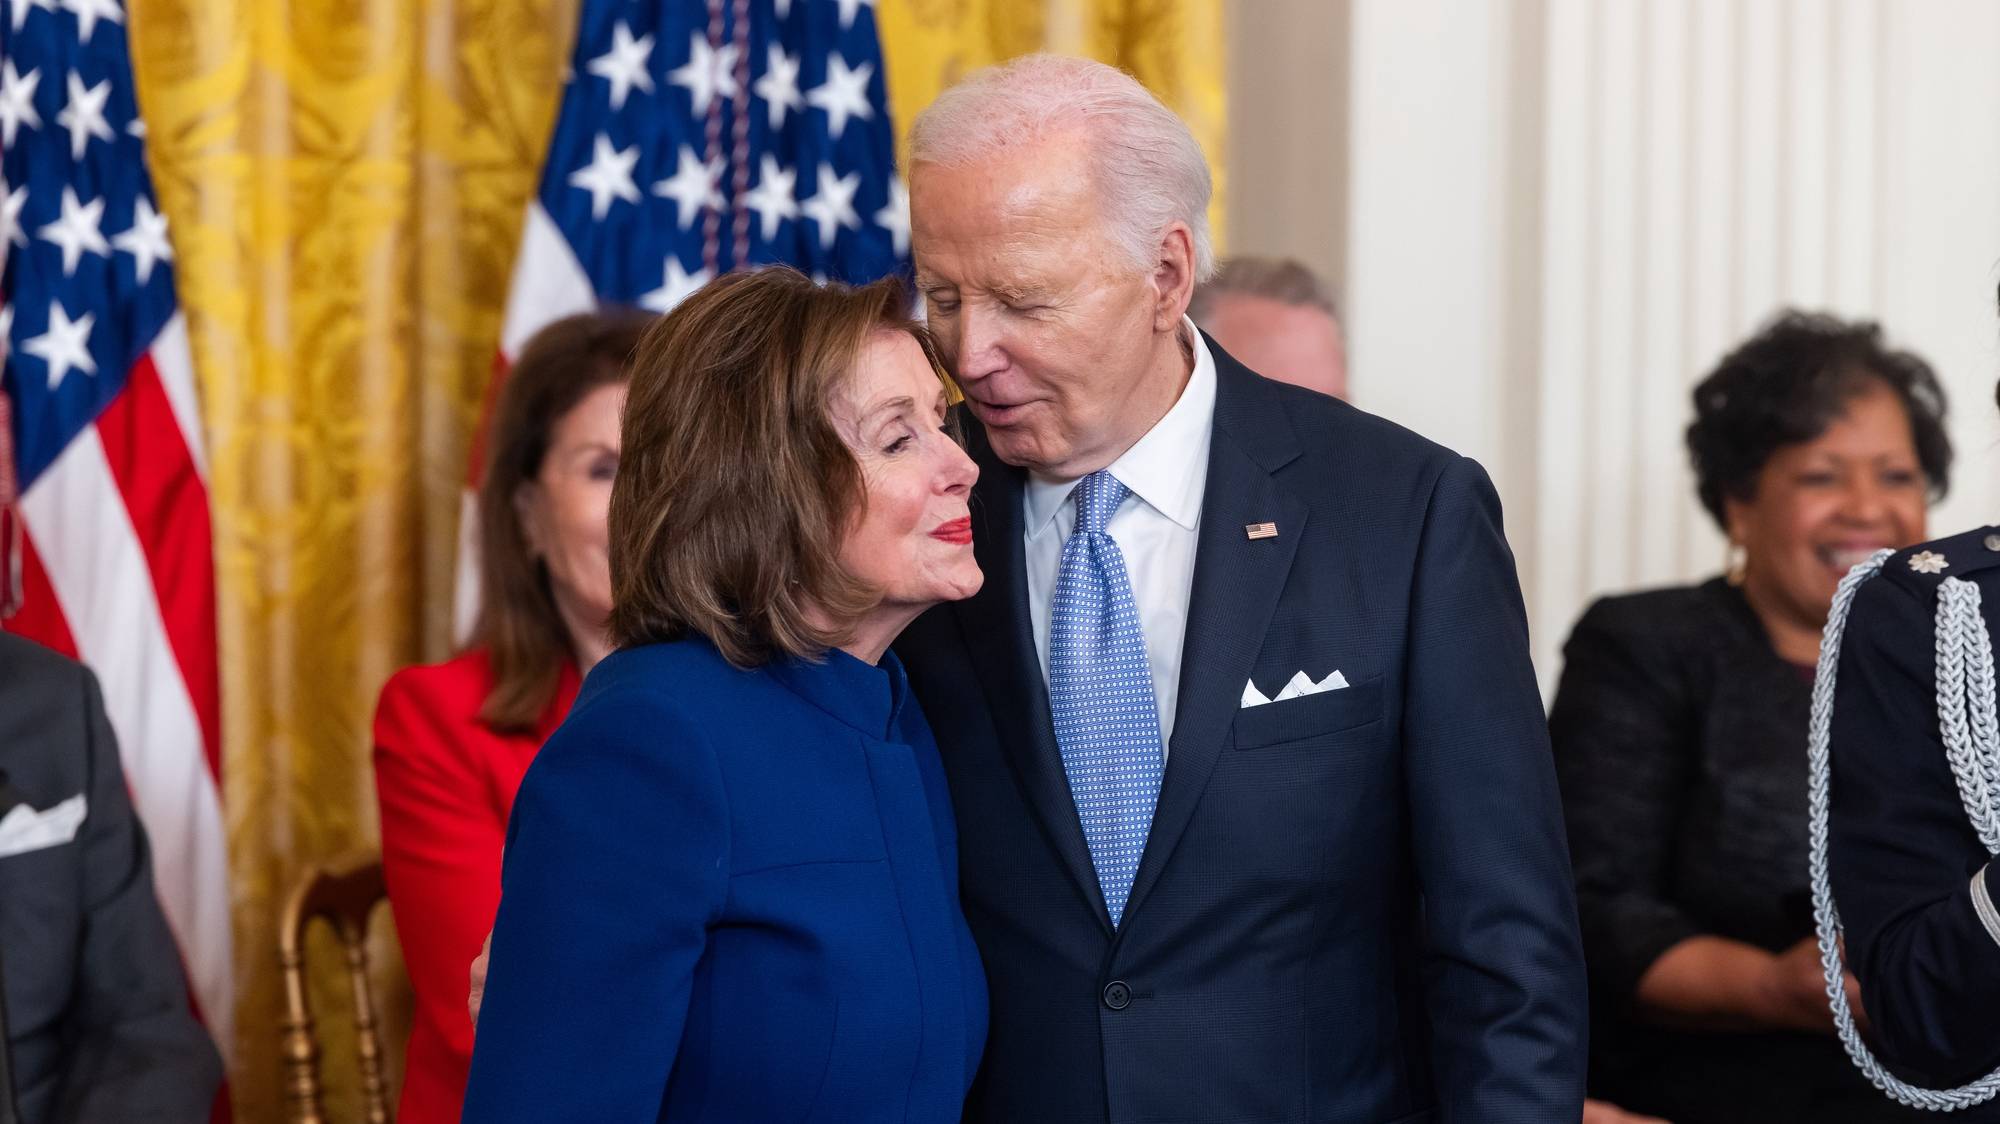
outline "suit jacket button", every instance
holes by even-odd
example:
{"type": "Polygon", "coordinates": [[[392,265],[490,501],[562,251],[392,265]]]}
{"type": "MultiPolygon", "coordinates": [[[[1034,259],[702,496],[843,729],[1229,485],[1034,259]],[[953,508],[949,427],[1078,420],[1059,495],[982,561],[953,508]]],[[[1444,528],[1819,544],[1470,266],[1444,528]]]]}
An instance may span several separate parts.
{"type": "Polygon", "coordinates": [[[1127,984],[1121,981],[1113,981],[1103,990],[1103,1003],[1112,1010],[1123,1010],[1129,1005],[1131,998],[1131,992],[1127,984]]]}
{"type": "Polygon", "coordinates": [[[1987,550],[1995,552],[2000,552],[2000,534],[1989,534],[1983,539],[1983,544],[1987,550]]]}

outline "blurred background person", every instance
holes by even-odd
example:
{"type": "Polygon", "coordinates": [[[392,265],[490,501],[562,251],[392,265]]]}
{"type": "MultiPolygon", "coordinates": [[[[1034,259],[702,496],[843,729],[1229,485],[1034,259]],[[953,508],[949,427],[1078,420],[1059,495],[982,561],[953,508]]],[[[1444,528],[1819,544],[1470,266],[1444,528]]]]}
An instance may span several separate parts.
{"type": "Polygon", "coordinates": [[[0,1065],[0,1118],[7,1118],[8,1074],[24,1124],[94,1124],[113,1121],[195,1121],[206,1120],[222,1079],[222,1062],[209,1036],[191,1013],[185,976],[155,892],[147,833],[136,818],[96,676],[78,664],[28,640],[0,632],[0,959],[7,1065],[0,1065]]]}
{"type": "Polygon", "coordinates": [[[500,895],[500,856],[513,797],[532,758],[567,714],[584,674],[609,651],[610,584],[607,513],[620,454],[620,422],[629,374],[627,364],[650,317],[613,310],[563,318],[530,339],[499,391],[479,497],[481,608],[471,645],[449,662],[401,670],[384,686],[374,724],[374,760],[387,888],[412,986],[414,1009],[398,1116],[406,1124],[456,1123],[474,1042],[468,1010],[468,967],[491,927],[500,895]]]}
{"type": "Polygon", "coordinates": [[[526,776],[509,830],[501,898],[465,1108],[465,1120],[956,1121],[979,1061],[987,1027],[986,978],[959,904],[955,822],[935,741],[890,643],[922,611],[980,588],[967,500],[978,471],[951,433],[943,371],[898,279],[859,288],[817,285],[793,269],[728,274],[690,297],[648,334],[635,361],[624,462],[612,499],[613,634],[617,642],[526,776]]]}
{"type": "Polygon", "coordinates": [[[1592,1093],[1682,1124],[1914,1120],[1859,1077],[1835,1040],[1812,925],[1806,875],[1805,734],[1820,631],[1840,577],[1872,552],[1924,539],[1927,504],[1944,494],[1951,462],[1943,391],[1924,360],[1886,347],[1876,326],[1793,312],[1781,315],[1726,357],[1694,391],[1695,418],[1685,434],[1701,502],[1732,542],[1728,573],[1697,585],[1602,599],[1589,609],[1571,635],[1549,723],[1566,810],[1594,1003],[1592,1093]]]}
{"type": "Polygon", "coordinates": [[[1346,398],[1346,366],[1343,335],[1335,303],[1320,279],[1306,266],[1290,258],[1236,257],[1222,261],[1214,277],[1198,286],[1189,306],[1189,317],[1235,359],[1260,374],[1338,398],[1346,398]]]}

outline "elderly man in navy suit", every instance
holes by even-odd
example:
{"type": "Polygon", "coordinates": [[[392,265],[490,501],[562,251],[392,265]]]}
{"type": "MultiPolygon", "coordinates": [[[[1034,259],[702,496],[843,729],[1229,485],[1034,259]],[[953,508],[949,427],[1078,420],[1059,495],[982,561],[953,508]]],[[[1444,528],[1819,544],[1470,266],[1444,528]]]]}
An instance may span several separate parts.
{"type": "Polygon", "coordinates": [[[971,412],[968,442],[982,469],[972,505],[984,590],[923,617],[898,644],[942,748],[961,829],[962,898],[992,986],[990,1040],[966,1119],[1014,1122],[1576,1122],[1583,1102],[1586,992],[1563,828],[1518,585],[1494,490],[1478,464],[1331,398],[1259,377],[1206,340],[1183,315],[1194,285],[1211,270],[1208,167],[1185,125],[1126,75],[1097,63],[1038,55],[968,77],[916,120],[910,173],[917,282],[971,412]]]}

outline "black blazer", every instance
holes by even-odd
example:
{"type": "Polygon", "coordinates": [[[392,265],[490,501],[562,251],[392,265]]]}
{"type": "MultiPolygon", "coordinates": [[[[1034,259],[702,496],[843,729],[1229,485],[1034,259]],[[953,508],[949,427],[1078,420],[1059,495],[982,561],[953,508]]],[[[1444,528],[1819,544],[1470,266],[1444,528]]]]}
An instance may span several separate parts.
{"type": "Polygon", "coordinates": [[[906,632],[899,646],[941,746],[960,826],[963,901],[988,972],[992,1016],[985,1062],[967,1103],[967,1120],[1060,1122],[1575,1121],[1583,1094],[1586,998],[1563,828],[1518,587],[1494,492],[1478,465],[1336,400],[1260,378],[1211,344],[1219,381],[1174,730],[1156,814],[1120,929],[1111,929],[1061,764],[1025,602],[1021,471],[999,462],[974,426],[968,443],[983,472],[972,499],[977,552],[987,580],[974,599],[933,609],[906,632]],[[1246,680],[1270,695],[1299,670],[1318,679],[1340,669],[1349,688],[1240,711],[1246,680]],[[1275,522],[1277,537],[1250,540],[1246,524],[1275,522]]]}
{"type": "Polygon", "coordinates": [[[205,1120],[221,1079],[221,1063],[209,1036],[192,1017],[176,948],[154,894],[146,835],[135,817],[95,679],[85,668],[27,640],[0,631],[0,819],[23,804],[38,813],[82,795],[87,815],[70,841],[0,856],[0,947],[12,1074],[24,1119],[30,1124],[132,1120],[205,1120]]]}
{"type": "MultiPolygon", "coordinates": [[[[1935,682],[1935,618],[1939,585],[1952,577],[1977,587],[1988,633],[2000,638],[2000,528],[1988,527],[1900,552],[1856,592],[1838,670],[1831,729],[1830,871],[1852,970],[1860,980],[1878,1054],[1919,1084],[1954,1086],[2000,1068],[2000,942],[1978,921],[1970,883],[1979,875],[1991,899],[2000,902],[2000,874],[1969,822],[1940,739],[1935,682]],[[1909,561],[1924,552],[1945,563],[1936,574],[1913,570],[1909,561]]],[[[1968,1118],[2000,1121],[2000,1103],[1988,1102],[1968,1118]]]]}

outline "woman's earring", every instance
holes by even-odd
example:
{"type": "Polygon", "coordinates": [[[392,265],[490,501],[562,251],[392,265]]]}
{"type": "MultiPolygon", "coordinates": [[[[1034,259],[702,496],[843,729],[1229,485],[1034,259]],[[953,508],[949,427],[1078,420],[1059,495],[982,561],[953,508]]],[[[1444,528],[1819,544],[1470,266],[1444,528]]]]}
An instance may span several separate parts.
{"type": "Polygon", "coordinates": [[[1741,587],[1744,583],[1747,564],[1747,548],[1735,541],[1731,541],[1725,555],[1725,579],[1731,587],[1741,587]]]}

